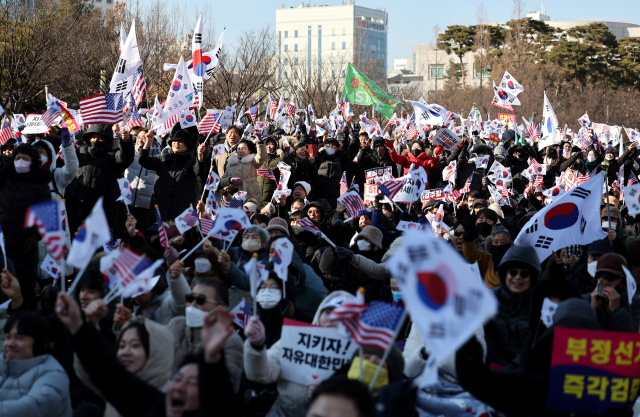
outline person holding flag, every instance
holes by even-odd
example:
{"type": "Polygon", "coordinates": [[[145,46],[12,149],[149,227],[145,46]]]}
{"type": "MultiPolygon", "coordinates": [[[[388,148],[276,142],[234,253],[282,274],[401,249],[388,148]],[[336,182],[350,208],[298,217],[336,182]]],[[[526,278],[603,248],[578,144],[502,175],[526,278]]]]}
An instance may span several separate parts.
{"type": "Polygon", "coordinates": [[[293,167],[293,163],[279,146],[278,141],[274,136],[267,136],[262,140],[265,145],[267,155],[263,165],[259,168],[271,170],[276,180],[260,175],[257,179],[262,191],[262,200],[265,202],[269,202],[276,188],[280,177],[280,173],[277,165],[282,162],[292,167],[291,172],[292,177],[295,173],[295,167],[293,167]]]}
{"type": "Polygon", "coordinates": [[[258,141],[258,144],[246,139],[241,139],[236,148],[236,153],[229,156],[224,173],[221,177],[220,187],[236,186],[238,190],[247,192],[246,199],[255,199],[259,204],[263,202],[263,193],[260,187],[256,170],[262,167],[266,160],[267,153],[265,144],[258,141]]]}
{"type": "Polygon", "coordinates": [[[38,242],[40,238],[37,228],[24,228],[25,216],[29,207],[37,203],[51,200],[51,192],[49,187],[52,177],[50,169],[41,167],[41,161],[39,153],[31,145],[21,144],[14,149],[12,164],[0,171],[0,225],[6,242],[7,256],[14,264],[16,275],[20,283],[24,300],[29,309],[36,310],[37,304],[35,287],[38,274],[38,242]]]}
{"type": "MultiPolygon", "coordinates": [[[[141,167],[155,171],[157,178],[152,199],[150,204],[157,204],[163,219],[174,219],[191,206],[196,206],[198,201],[196,185],[198,177],[206,175],[208,171],[204,156],[206,144],[200,144],[197,149],[197,157],[192,156],[191,149],[195,146],[189,133],[183,130],[179,130],[169,139],[170,153],[153,158],[150,153],[154,138],[153,130],[146,133],[144,145],[138,154],[138,162],[141,167]]],[[[149,210],[148,224],[156,223],[154,210],[149,210]]]]}

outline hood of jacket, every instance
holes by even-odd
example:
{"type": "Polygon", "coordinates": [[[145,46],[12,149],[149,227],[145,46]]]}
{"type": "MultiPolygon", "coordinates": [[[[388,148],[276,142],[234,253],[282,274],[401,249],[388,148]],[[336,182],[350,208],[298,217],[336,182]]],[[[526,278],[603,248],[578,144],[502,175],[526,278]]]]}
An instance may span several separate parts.
{"type": "Polygon", "coordinates": [[[319,325],[319,321],[320,315],[323,309],[324,309],[328,302],[335,298],[339,297],[343,297],[349,299],[353,299],[356,297],[350,293],[346,291],[341,290],[337,290],[332,292],[325,297],[320,304],[317,309],[314,316],[312,323],[314,325],[319,325]]]}
{"type": "Polygon", "coordinates": [[[564,279],[552,279],[542,281],[535,287],[532,295],[529,318],[529,327],[534,334],[540,322],[542,306],[545,298],[552,297],[556,297],[563,301],[572,298],[580,299],[580,295],[574,286],[564,279]]]}
{"type": "Polygon", "coordinates": [[[500,284],[500,288],[514,298],[519,298],[524,294],[513,294],[506,286],[506,274],[508,269],[514,267],[525,265],[531,274],[531,286],[529,290],[526,294],[530,293],[532,289],[536,286],[541,276],[540,260],[534,248],[528,246],[514,245],[504,254],[498,268],[500,284]]]}
{"type": "Polygon", "coordinates": [[[122,330],[121,334],[135,323],[142,323],[145,327],[149,335],[149,353],[146,361],[142,369],[135,374],[138,378],[161,390],[168,381],[171,375],[174,355],[174,337],[168,328],[144,317],[137,317],[128,322],[122,330]]]}
{"type": "Polygon", "coordinates": [[[51,163],[49,168],[52,172],[56,167],[57,156],[57,152],[55,152],[54,147],[51,143],[46,140],[42,139],[43,140],[38,140],[32,143],[32,146],[35,146],[39,144],[44,144],[50,150],[51,158],[51,163]]]}
{"type": "Polygon", "coordinates": [[[244,164],[252,163],[255,158],[255,154],[252,153],[245,156],[241,159],[240,159],[236,153],[229,155],[228,164],[230,166],[235,165],[241,162],[244,164]]]}

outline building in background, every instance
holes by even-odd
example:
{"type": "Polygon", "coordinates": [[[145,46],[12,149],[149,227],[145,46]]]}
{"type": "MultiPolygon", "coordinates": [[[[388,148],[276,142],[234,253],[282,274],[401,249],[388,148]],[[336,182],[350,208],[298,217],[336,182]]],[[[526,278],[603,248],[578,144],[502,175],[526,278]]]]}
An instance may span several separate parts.
{"type": "Polygon", "coordinates": [[[309,84],[325,82],[342,76],[342,84],[346,73],[347,64],[351,63],[373,80],[382,80],[383,88],[386,79],[388,13],[384,8],[372,9],[355,5],[354,0],[343,0],[341,5],[316,4],[300,5],[296,7],[285,7],[276,10],[276,47],[275,56],[278,67],[277,73],[279,85],[286,89],[290,78],[307,80],[309,84]]]}
{"type": "Polygon", "coordinates": [[[104,14],[105,13],[109,11],[112,10],[115,4],[115,0],[91,0],[91,4],[97,9],[101,10],[104,14]]]}
{"type": "Polygon", "coordinates": [[[401,70],[402,69],[408,69],[407,66],[407,59],[394,59],[393,69],[401,70]]]}

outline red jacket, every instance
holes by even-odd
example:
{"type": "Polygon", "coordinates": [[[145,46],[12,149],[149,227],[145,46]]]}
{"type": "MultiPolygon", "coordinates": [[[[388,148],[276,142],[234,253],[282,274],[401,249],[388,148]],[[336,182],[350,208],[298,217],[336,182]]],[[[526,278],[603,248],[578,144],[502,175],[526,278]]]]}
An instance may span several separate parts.
{"type": "Polygon", "coordinates": [[[435,170],[439,165],[438,153],[442,151],[442,146],[438,146],[433,153],[434,156],[430,158],[423,152],[416,157],[409,151],[406,156],[398,155],[393,148],[388,148],[388,151],[393,162],[400,165],[404,168],[404,174],[406,175],[409,171],[411,164],[415,164],[415,166],[422,166],[426,171],[435,170]]]}

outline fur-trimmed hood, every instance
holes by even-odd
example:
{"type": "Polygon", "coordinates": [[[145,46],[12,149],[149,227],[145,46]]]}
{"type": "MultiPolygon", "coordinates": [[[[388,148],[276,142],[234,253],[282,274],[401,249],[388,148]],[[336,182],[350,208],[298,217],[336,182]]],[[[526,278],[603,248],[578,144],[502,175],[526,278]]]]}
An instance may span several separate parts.
{"type": "Polygon", "coordinates": [[[234,153],[229,157],[228,161],[228,165],[235,165],[241,162],[245,164],[253,162],[255,158],[255,154],[251,153],[252,154],[247,155],[241,159],[234,153]]]}

